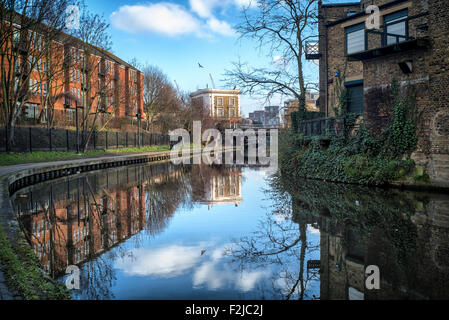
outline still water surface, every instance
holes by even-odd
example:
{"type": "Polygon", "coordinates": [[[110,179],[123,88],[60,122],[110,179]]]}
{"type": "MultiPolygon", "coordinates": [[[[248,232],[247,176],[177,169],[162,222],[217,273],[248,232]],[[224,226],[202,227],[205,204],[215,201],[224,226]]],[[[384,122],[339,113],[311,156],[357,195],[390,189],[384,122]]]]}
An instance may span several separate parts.
{"type": "Polygon", "coordinates": [[[311,181],[298,181],[293,185],[269,174],[264,167],[181,167],[165,163],[104,170],[33,186],[15,193],[13,201],[20,222],[45,270],[59,281],[65,282],[67,265],[77,265],[81,271],[80,289],[72,291],[74,299],[428,299],[449,298],[449,195],[444,195],[376,189],[311,181]],[[379,291],[365,289],[365,268],[369,265],[379,266],[381,278],[379,291]]]}

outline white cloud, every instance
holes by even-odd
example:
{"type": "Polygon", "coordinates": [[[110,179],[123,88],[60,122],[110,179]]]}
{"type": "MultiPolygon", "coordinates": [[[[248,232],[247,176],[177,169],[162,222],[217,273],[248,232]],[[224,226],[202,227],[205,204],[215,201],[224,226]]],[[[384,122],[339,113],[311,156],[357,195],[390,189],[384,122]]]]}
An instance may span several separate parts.
{"type": "Polygon", "coordinates": [[[176,4],[165,2],[161,2],[142,5],[126,5],[113,12],[110,17],[112,25],[117,28],[131,33],[152,32],[169,36],[174,36],[190,34],[200,37],[209,37],[213,35],[231,36],[235,36],[235,31],[228,22],[222,19],[218,19],[214,13],[218,9],[225,10],[233,6],[241,7],[251,2],[250,0],[189,0],[190,9],[176,4]]]}
{"type": "Polygon", "coordinates": [[[277,68],[280,70],[289,70],[288,60],[284,57],[280,56],[274,56],[272,61],[276,68],[277,68]]]}
{"type": "Polygon", "coordinates": [[[214,32],[222,35],[231,36],[235,35],[235,31],[227,22],[223,21],[221,21],[215,18],[212,18],[207,21],[207,23],[210,29],[214,32]]]}
{"type": "Polygon", "coordinates": [[[197,287],[202,285],[206,286],[209,290],[216,290],[228,286],[233,286],[244,292],[247,292],[253,290],[257,283],[270,276],[269,269],[251,271],[245,270],[240,273],[233,270],[228,267],[221,260],[224,256],[225,247],[229,247],[229,244],[222,247],[215,249],[211,254],[211,259],[205,262],[195,269],[193,277],[193,285],[197,287]]]}
{"type": "Polygon", "coordinates": [[[230,248],[231,244],[227,244],[219,247],[213,248],[209,243],[200,243],[197,245],[187,246],[173,245],[152,249],[136,249],[132,250],[131,254],[115,260],[114,267],[122,270],[125,274],[137,276],[155,276],[163,278],[172,278],[188,273],[192,273],[193,287],[204,286],[211,290],[216,290],[229,286],[234,287],[244,292],[252,291],[257,283],[269,277],[270,273],[268,269],[260,270],[245,270],[241,272],[235,272],[228,263],[224,261],[226,248],[230,248]]]}
{"type": "Polygon", "coordinates": [[[209,18],[213,16],[212,13],[213,9],[219,4],[219,2],[215,0],[189,0],[189,3],[192,11],[199,15],[200,17],[205,18],[209,18]]]}
{"type": "Polygon", "coordinates": [[[246,8],[249,7],[255,7],[257,4],[257,0],[233,0],[233,1],[237,6],[246,8]]]}
{"type": "Polygon", "coordinates": [[[202,27],[200,21],[182,7],[173,3],[161,3],[142,5],[126,5],[119,8],[119,10],[112,13],[110,18],[113,26],[119,29],[134,33],[143,32],[154,32],[170,36],[174,36],[184,34],[193,34],[200,35],[202,27]]]}
{"type": "Polygon", "coordinates": [[[178,276],[185,273],[196,265],[201,258],[202,246],[181,246],[173,245],[166,247],[152,250],[144,249],[136,249],[132,251],[132,255],[126,257],[115,262],[115,267],[122,270],[127,274],[131,275],[148,276],[152,275],[167,278],[178,276]]]}
{"type": "Polygon", "coordinates": [[[216,9],[220,9],[225,10],[232,7],[237,7],[238,9],[250,7],[254,7],[258,4],[256,0],[188,0],[192,11],[199,15],[200,17],[207,18],[213,17],[213,13],[216,9]]]}
{"type": "Polygon", "coordinates": [[[309,225],[311,224],[307,225],[307,231],[311,234],[320,234],[320,230],[315,228],[311,225],[309,225]]]}

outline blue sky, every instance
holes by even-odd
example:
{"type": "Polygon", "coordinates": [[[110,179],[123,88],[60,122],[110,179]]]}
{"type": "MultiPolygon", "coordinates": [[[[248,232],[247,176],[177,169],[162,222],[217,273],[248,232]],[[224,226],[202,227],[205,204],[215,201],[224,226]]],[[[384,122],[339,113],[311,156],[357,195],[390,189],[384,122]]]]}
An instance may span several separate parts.
{"type": "MultiPolygon", "coordinates": [[[[246,39],[239,41],[233,27],[239,20],[242,5],[248,5],[250,0],[160,0],[143,1],[121,0],[87,0],[88,7],[92,12],[103,14],[111,26],[110,31],[113,43],[112,51],[124,60],[128,61],[135,57],[142,63],[155,65],[161,68],[172,81],[176,80],[182,90],[193,91],[211,84],[209,73],[213,76],[217,87],[224,87],[223,76],[226,69],[230,69],[232,61],[250,62],[256,66],[264,66],[273,62],[273,57],[267,57],[267,52],[260,52],[255,48],[256,44],[246,39]],[[203,65],[204,69],[198,68],[198,63],[203,65]]],[[[258,101],[251,97],[242,96],[242,113],[247,116],[249,112],[264,107],[263,102],[258,101]]],[[[316,66],[309,65],[306,70],[313,78],[318,71],[316,66]]],[[[270,104],[280,104],[279,99],[270,104]]]]}

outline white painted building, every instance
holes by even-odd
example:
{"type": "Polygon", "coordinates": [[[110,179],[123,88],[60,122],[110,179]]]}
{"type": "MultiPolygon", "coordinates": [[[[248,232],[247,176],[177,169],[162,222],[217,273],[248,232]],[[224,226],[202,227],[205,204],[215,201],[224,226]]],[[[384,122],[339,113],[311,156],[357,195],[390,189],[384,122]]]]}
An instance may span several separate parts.
{"type": "Polygon", "coordinates": [[[240,118],[241,110],[240,100],[240,96],[241,92],[237,89],[217,89],[207,88],[198,90],[190,94],[192,101],[197,101],[208,109],[211,117],[220,119],[225,120],[235,120],[240,118]]]}

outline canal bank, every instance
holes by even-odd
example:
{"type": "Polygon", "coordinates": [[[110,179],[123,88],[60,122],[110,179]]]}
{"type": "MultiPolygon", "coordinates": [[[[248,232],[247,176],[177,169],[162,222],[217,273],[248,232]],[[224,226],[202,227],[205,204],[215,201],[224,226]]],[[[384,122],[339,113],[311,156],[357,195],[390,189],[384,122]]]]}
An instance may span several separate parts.
{"type": "MultiPolygon", "coordinates": [[[[347,114],[341,119],[340,130],[335,130],[338,126],[334,123],[326,123],[325,128],[318,135],[306,134],[298,129],[298,125],[291,129],[283,132],[280,137],[279,152],[279,161],[281,172],[286,176],[292,176],[298,179],[302,178],[334,182],[374,186],[395,187],[406,188],[421,191],[449,192],[449,180],[446,175],[449,170],[449,162],[429,154],[430,163],[438,163],[438,171],[442,174],[436,174],[435,165],[422,165],[417,157],[417,136],[414,125],[398,116],[394,118],[391,126],[386,130],[380,133],[372,133],[368,130],[363,121],[356,121],[357,117],[352,114],[347,114]]],[[[397,110],[397,114],[407,114],[403,109],[397,110]]]]}
{"type": "Polygon", "coordinates": [[[432,179],[427,172],[426,167],[416,164],[414,160],[409,158],[383,158],[377,155],[367,155],[358,151],[354,152],[350,149],[355,146],[342,141],[316,138],[312,139],[304,139],[304,137],[284,137],[280,145],[279,162],[281,171],[284,176],[300,179],[320,180],[326,182],[342,183],[360,185],[407,189],[417,191],[442,192],[449,193],[449,181],[442,179],[432,179]]]}
{"type": "MultiPolygon", "coordinates": [[[[19,189],[40,182],[59,179],[86,172],[135,164],[156,163],[170,161],[170,151],[148,153],[117,156],[107,156],[98,158],[28,164],[0,167],[0,239],[1,243],[0,254],[0,260],[2,267],[0,271],[0,299],[59,299],[70,298],[63,287],[55,282],[42,271],[34,253],[28,245],[15,214],[9,197],[19,189]]],[[[191,150],[191,156],[201,152],[200,148],[191,150]]]]}

